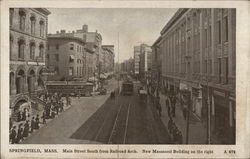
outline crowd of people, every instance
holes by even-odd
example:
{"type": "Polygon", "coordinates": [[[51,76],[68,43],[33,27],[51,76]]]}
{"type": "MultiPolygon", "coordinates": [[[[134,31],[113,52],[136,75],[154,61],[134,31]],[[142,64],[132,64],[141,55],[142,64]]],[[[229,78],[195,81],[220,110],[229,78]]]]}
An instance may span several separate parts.
{"type": "MultiPolygon", "coordinates": [[[[182,144],[183,142],[183,138],[182,133],[178,127],[173,119],[174,117],[175,119],[176,109],[176,104],[178,99],[179,99],[177,94],[171,93],[167,93],[166,96],[165,105],[166,103],[167,113],[169,118],[168,125],[168,131],[174,144],[182,144]]],[[[149,87],[148,92],[148,93],[154,100],[154,104],[160,118],[162,115],[162,107],[160,101],[160,99],[159,90],[153,87],[149,87]]]]}
{"type": "MultiPolygon", "coordinates": [[[[44,107],[42,115],[36,114],[37,115],[31,117],[28,109],[24,107],[23,111],[20,110],[17,114],[17,123],[16,123],[10,118],[9,132],[10,136],[10,143],[13,144],[17,144],[24,140],[26,138],[32,133],[40,128],[41,124],[46,124],[46,120],[55,118],[58,114],[64,110],[65,105],[62,98],[62,94],[57,93],[51,94],[47,93],[43,95],[42,99],[44,103],[44,107]]],[[[67,106],[71,105],[71,100],[69,96],[66,96],[66,104],[67,106]]]]}

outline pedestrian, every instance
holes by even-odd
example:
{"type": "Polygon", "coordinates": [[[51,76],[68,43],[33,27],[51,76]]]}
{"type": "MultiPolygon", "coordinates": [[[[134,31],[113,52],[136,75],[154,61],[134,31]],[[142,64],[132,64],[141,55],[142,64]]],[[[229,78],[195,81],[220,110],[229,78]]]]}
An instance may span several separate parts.
{"type": "Polygon", "coordinates": [[[59,110],[59,103],[60,102],[56,103],[55,108],[56,113],[58,116],[59,110]]]}
{"type": "Polygon", "coordinates": [[[20,125],[19,123],[18,131],[16,139],[16,143],[19,143],[23,138],[23,131],[22,124],[23,126],[22,122],[20,125]]]}
{"type": "Polygon", "coordinates": [[[34,117],[32,117],[31,124],[31,131],[29,132],[33,133],[33,131],[35,128],[35,122],[34,117]]]}
{"type": "Polygon", "coordinates": [[[60,105],[59,103],[60,108],[60,112],[62,112],[64,109],[64,104],[62,100],[59,101],[60,105]]]}
{"type": "Polygon", "coordinates": [[[165,102],[166,102],[166,105],[168,113],[169,118],[171,118],[171,112],[170,108],[171,110],[170,106],[170,102],[168,98],[167,98],[165,102]]]}
{"type": "Polygon", "coordinates": [[[24,108],[24,111],[22,113],[22,121],[25,121],[26,119],[26,108],[24,108]]]}
{"type": "Polygon", "coordinates": [[[29,121],[28,119],[24,125],[23,137],[28,137],[29,131],[29,121]]]}
{"type": "Polygon", "coordinates": [[[171,118],[170,117],[168,124],[168,130],[170,134],[172,134],[173,128],[175,124],[174,123],[173,119],[171,118]]]}
{"type": "Polygon", "coordinates": [[[182,134],[180,130],[178,130],[177,135],[177,144],[183,144],[183,138],[182,134]]]}
{"type": "Polygon", "coordinates": [[[13,125],[12,119],[10,117],[9,120],[9,129],[10,131],[13,125]]]}
{"type": "Polygon", "coordinates": [[[19,110],[17,114],[17,122],[20,122],[22,118],[21,111],[19,110]]]}
{"type": "Polygon", "coordinates": [[[160,104],[160,100],[159,96],[157,97],[156,98],[156,107],[158,111],[160,118],[161,116],[162,109],[160,104]]]}
{"type": "Polygon", "coordinates": [[[35,129],[39,129],[39,115],[37,114],[35,121],[35,129]]]}
{"type": "Polygon", "coordinates": [[[12,127],[10,136],[11,144],[17,143],[16,142],[16,134],[17,136],[16,130],[16,126],[13,126],[13,129],[12,127]]]}
{"type": "Polygon", "coordinates": [[[171,113],[174,118],[175,116],[175,109],[176,101],[176,97],[174,96],[173,95],[171,99],[172,99],[171,105],[172,107],[172,113],[171,113]]]}
{"type": "Polygon", "coordinates": [[[42,117],[43,121],[43,122],[41,123],[46,124],[46,111],[44,109],[42,117]]]}

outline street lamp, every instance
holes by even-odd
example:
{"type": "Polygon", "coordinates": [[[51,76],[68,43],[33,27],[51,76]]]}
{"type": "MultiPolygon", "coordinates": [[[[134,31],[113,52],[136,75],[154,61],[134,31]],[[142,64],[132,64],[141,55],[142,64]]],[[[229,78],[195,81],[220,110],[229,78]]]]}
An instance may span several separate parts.
{"type": "MultiPolygon", "coordinates": [[[[191,98],[190,100],[191,96],[189,93],[190,93],[188,89],[187,90],[187,95],[188,93],[187,98],[187,119],[186,134],[186,144],[188,144],[189,136],[189,122],[190,110],[191,98]]],[[[187,64],[189,64],[192,57],[190,55],[186,55],[185,58],[187,62],[187,64]]],[[[187,67],[188,71],[186,71],[187,73],[187,77],[189,77],[188,73],[190,73],[189,70],[191,68],[187,67]]]]}

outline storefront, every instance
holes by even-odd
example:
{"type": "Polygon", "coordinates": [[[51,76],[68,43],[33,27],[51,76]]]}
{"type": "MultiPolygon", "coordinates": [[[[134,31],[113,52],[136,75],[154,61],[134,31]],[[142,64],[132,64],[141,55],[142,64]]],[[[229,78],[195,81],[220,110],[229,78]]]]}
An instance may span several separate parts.
{"type": "Polygon", "coordinates": [[[230,93],[225,91],[224,92],[216,90],[213,90],[213,94],[212,98],[213,102],[213,110],[212,114],[214,114],[214,118],[212,121],[213,131],[213,135],[215,135],[217,139],[219,139],[220,144],[234,144],[235,142],[235,102],[234,97],[230,97],[230,93]]]}

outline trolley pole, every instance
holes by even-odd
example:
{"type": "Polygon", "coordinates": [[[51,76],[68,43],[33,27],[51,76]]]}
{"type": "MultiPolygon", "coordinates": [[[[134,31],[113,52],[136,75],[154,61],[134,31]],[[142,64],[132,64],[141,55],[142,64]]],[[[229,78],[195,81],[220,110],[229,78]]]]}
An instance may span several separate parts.
{"type": "Polygon", "coordinates": [[[120,92],[120,87],[119,83],[120,77],[120,69],[119,56],[119,31],[118,34],[118,95],[120,92]]]}

